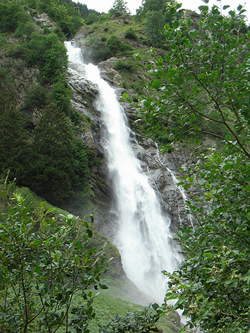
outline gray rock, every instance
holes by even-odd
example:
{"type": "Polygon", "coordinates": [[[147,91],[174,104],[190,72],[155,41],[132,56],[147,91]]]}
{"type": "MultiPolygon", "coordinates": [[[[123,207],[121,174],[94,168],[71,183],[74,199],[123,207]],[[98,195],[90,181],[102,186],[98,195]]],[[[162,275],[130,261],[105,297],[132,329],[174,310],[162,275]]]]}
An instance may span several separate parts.
{"type": "MultiPolygon", "coordinates": [[[[181,224],[189,224],[191,219],[186,215],[185,200],[186,198],[183,189],[177,185],[177,180],[174,173],[177,173],[177,169],[183,162],[183,156],[175,155],[167,153],[163,155],[159,150],[157,143],[152,140],[139,135],[131,130],[131,142],[135,156],[137,157],[140,163],[142,171],[148,176],[148,180],[158,196],[161,204],[162,212],[171,216],[171,228],[173,232],[177,232],[181,224]]],[[[72,106],[77,110],[89,116],[93,122],[93,126],[85,131],[82,137],[84,141],[90,148],[95,149],[103,158],[102,137],[102,122],[99,111],[95,109],[95,102],[98,92],[95,86],[88,81],[81,78],[73,69],[68,71],[68,81],[74,93],[72,101],[72,106]]],[[[112,241],[115,233],[115,222],[113,224],[109,221],[116,221],[111,208],[112,198],[112,190],[107,168],[104,157],[104,163],[99,169],[95,171],[100,180],[92,176],[91,183],[91,188],[95,195],[96,200],[95,204],[98,212],[96,219],[98,230],[106,236],[112,241]]],[[[117,84],[118,73],[112,68],[117,59],[111,58],[99,64],[102,74],[116,90],[118,97],[122,95],[123,91],[117,84]]],[[[128,122],[133,114],[133,109],[130,104],[124,102],[123,107],[125,112],[128,116],[128,122]]]]}

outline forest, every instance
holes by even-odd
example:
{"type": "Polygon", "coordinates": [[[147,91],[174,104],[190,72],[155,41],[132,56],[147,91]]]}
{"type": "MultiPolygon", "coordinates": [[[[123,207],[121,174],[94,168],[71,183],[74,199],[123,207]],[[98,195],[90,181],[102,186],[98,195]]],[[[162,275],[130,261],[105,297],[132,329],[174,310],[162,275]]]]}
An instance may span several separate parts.
{"type": "Polygon", "coordinates": [[[248,306],[249,284],[249,232],[250,148],[249,144],[250,104],[250,42],[250,28],[247,24],[244,7],[239,5],[235,11],[224,5],[229,11],[228,16],[223,16],[218,6],[208,7],[209,0],[201,1],[200,14],[184,9],[177,1],[155,0],[143,0],[135,15],[131,16],[124,0],[116,0],[108,13],[100,13],[72,0],[0,0],[0,220],[0,332],[189,332],[198,329],[202,332],[248,332],[250,320],[248,306]],[[185,259],[172,274],[164,270],[169,285],[163,305],[153,304],[146,308],[137,308],[128,313],[116,313],[104,323],[98,313],[103,305],[96,305],[97,290],[107,291],[110,285],[102,280],[113,269],[106,252],[117,251],[109,244],[100,246],[92,214],[86,214],[98,199],[93,192],[93,181],[102,187],[104,157],[95,149],[82,140],[88,130],[95,126],[90,118],[74,109],[71,102],[73,93],[67,80],[68,60],[64,42],[75,37],[79,31],[83,31],[87,58],[96,64],[115,57],[114,70],[119,73],[119,82],[115,82],[123,91],[122,102],[130,104],[134,111],[130,120],[132,128],[141,135],[158,143],[162,152],[169,154],[179,147],[190,151],[190,163],[180,171],[179,185],[192,195],[186,202],[188,214],[192,214],[196,224],[181,227],[176,235],[185,259]],[[179,323],[175,310],[180,310],[188,319],[185,325],[179,323]],[[203,143],[211,139],[214,145],[208,146],[203,143]]]}

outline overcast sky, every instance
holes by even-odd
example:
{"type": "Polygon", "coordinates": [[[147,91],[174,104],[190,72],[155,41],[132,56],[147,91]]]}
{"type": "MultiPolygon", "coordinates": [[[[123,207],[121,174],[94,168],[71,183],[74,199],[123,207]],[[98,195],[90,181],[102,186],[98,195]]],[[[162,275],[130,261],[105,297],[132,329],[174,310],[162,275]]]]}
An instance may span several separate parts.
{"type": "MultiPolygon", "coordinates": [[[[100,12],[108,12],[110,8],[111,9],[113,5],[115,0],[75,0],[75,2],[79,2],[87,5],[89,9],[94,9],[100,12]]],[[[219,8],[222,3],[222,6],[227,5],[231,5],[230,9],[236,9],[239,3],[245,6],[245,8],[247,11],[248,20],[250,21],[250,0],[220,0],[222,1],[214,0],[210,0],[208,5],[217,4],[219,8]]],[[[180,0],[177,2],[182,3],[182,8],[187,9],[197,10],[197,12],[199,12],[198,7],[203,4],[204,4],[202,0],[180,0]]],[[[135,15],[136,10],[141,4],[142,0],[125,0],[127,3],[128,8],[129,8],[133,15],[134,13],[135,15]]],[[[227,11],[228,12],[229,8],[227,11]]]]}

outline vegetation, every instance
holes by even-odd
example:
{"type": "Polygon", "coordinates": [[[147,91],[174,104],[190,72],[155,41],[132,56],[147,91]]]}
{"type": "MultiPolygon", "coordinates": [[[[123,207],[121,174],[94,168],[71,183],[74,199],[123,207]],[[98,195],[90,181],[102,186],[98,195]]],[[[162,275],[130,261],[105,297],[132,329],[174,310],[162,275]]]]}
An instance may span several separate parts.
{"type": "MultiPolygon", "coordinates": [[[[26,7],[18,3],[9,1],[0,3],[1,9],[1,33],[15,33],[16,43],[6,43],[2,46],[7,59],[4,63],[8,64],[9,59],[16,59],[16,63],[24,67],[38,68],[38,80],[25,89],[26,96],[22,105],[18,105],[18,95],[15,88],[15,78],[3,70],[0,84],[1,88],[1,117],[0,127],[1,135],[1,152],[0,173],[5,175],[8,173],[10,180],[16,178],[18,184],[30,187],[38,194],[55,204],[62,204],[75,192],[86,193],[82,197],[86,203],[88,190],[87,178],[89,173],[89,166],[87,150],[83,143],[76,139],[74,130],[77,126],[80,131],[79,118],[75,117],[74,112],[71,108],[71,91],[66,81],[67,61],[66,49],[62,43],[63,39],[60,29],[57,34],[49,29],[41,30],[34,22],[26,7]]],[[[30,4],[32,11],[45,9],[53,18],[56,2],[51,1],[46,3],[40,2],[30,4]]],[[[64,13],[62,20],[69,14],[64,13]]],[[[59,6],[69,6],[64,3],[59,6]]]]}
{"type": "Polygon", "coordinates": [[[92,236],[92,231],[88,222],[76,219],[72,216],[63,216],[58,220],[51,216],[52,210],[45,210],[45,203],[41,204],[40,209],[33,215],[23,196],[15,192],[9,200],[6,191],[2,192],[8,210],[0,217],[0,246],[1,250],[0,287],[0,328],[6,332],[26,331],[55,332],[62,327],[66,332],[70,329],[76,332],[89,332],[87,328],[89,322],[94,316],[92,304],[94,295],[89,287],[106,288],[100,281],[100,274],[105,270],[103,249],[97,250],[89,247],[89,240],[92,236]]]}
{"type": "MultiPolygon", "coordinates": [[[[134,332],[139,326],[142,332],[158,332],[156,325],[156,320],[161,312],[156,305],[144,309],[140,306],[117,299],[109,295],[110,292],[101,278],[101,274],[107,271],[107,257],[104,253],[109,246],[102,235],[97,235],[93,227],[93,215],[89,216],[82,220],[48,204],[32,194],[27,188],[16,188],[13,183],[1,185],[0,200],[1,209],[0,222],[0,244],[1,248],[0,285],[0,328],[7,332],[16,332],[17,328],[21,332],[34,332],[38,329],[42,332],[59,332],[72,330],[76,332],[108,332],[129,331],[134,332]],[[103,290],[101,296],[97,292],[98,288],[103,290]],[[98,251],[94,245],[98,245],[98,251]],[[97,238],[102,236],[102,240],[97,238]],[[130,312],[126,314],[129,308],[130,312]]],[[[171,324],[171,318],[161,322],[162,328],[171,324]]],[[[109,278],[107,282],[111,285],[116,281],[109,278]]]]}
{"type": "MultiPolygon", "coordinates": [[[[6,1],[0,0],[0,44],[4,65],[0,70],[0,177],[9,176],[9,181],[16,178],[18,184],[28,186],[49,201],[62,206],[79,198],[84,202],[88,201],[90,168],[96,166],[96,156],[76,137],[84,132],[87,121],[70,107],[71,91],[66,82],[67,56],[63,41],[73,36],[85,20],[87,35],[86,45],[92,48],[94,60],[98,62],[112,56],[120,58],[113,66],[120,74],[122,87],[133,92],[132,101],[141,96],[137,115],[141,120],[134,125],[140,127],[141,131],[161,142],[166,150],[173,149],[177,141],[197,143],[204,138],[216,138],[217,149],[195,151],[196,164],[187,169],[181,183],[186,190],[199,187],[200,195],[187,203],[196,221],[195,227],[182,228],[178,234],[185,260],[173,274],[165,273],[169,279],[169,289],[166,295],[166,303],[160,309],[156,306],[136,312],[114,312],[113,319],[102,322],[102,304],[99,319],[94,325],[93,332],[157,331],[156,321],[174,309],[182,310],[189,319],[185,329],[199,326],[203,332],[247,332],[249,325],[247,295],[249,291],[248,247],[249,193],[249,31],[244,21],[244,9],[240,6],[225,18],[215,5],[210,11],[206,5],[200,7],[201,14],[187,15],[175,1],[155,0],[144,0],[133,19],[127,12],[126,2],[116,0],[109,15],[88,10],[87,6],[70,0],[40,0],[6,1]],[[37,72],[37,79],[21,90],[25,95],[21,100],[15,77],[25,66],[37,72]],[[52,21],[46,27],[38,19],[44,11],[52,21]],[[166,304],[171,298],[178,300],[173,307],[166,304]],[[151,58],[146,71],[144,66],[151,54],[151,58]],[[141,54],[135,60],[133,53],[141,54]],[[151,45],[157,48],[148,52],[151,45]]],[[[87,222],[70,216],[56,217],[43,204],[35,213],[20,194],[3,192],[4,206],[1,201],[0,240],[1,261],[0,276],[0,328],[8,332],[31,330],[35,327],[47,332],[59,330],[90,331],[97,299],[91,288],[101,286],[100,275],[106,269],[103,252],[95,250],[93,244],[99,248],[103,240],[92,237],[92,230],[87,222]]],[[[173,331],[178,331],[179,325],[173,325],[173,331]]]]}
{"type": "Polygon", "coordinates": [[[129,13],[129,11],[127,7],[127,2],[126,2],[123,0],[115,0],[113,5],[109,12],[113,15],[114,14],[120,16],[125,14],[125,15],[129,13]]]}
{"type": "Polygon", "coordinates": [[[198,138],[203,134],[217,138],[220,143],[220,150],[212,149],[200,155],[195,152],[197,163],[186,170],[186,175],[181,183],[186,190],[195,185],[200,187],[200,195],[187,203],[190,211],[197,220],[197,225],[183,228],[178,232],[178,238],[182,246],[182,250],[185,260],[173,274],[165,273],[169,278],[169,289],[166,294],[166,302],[176,298],[176,304],[172,307],[166,304],[163,309],[179,309],[190,319],[183,330],[199,326],[202,332],[248,332],[249,326],[248,297],[249,287],[249,246],[248,241],[249,203],[249,159],[250,155],[249,140],[249,32],[244,21],[244,11],[241,5],[236,11],[230,11],[228,17],[222,16],[218,7],[214,6],[211,10],[205,5],[200,7],[201,13],[197,26],[190,18],[180,16],[179,9],[181,5],[176,4],[167,8],[172,17],[172,28],[168,23],[165,27],[164,32],[165,43],[169,46],[164,58],[160,57],[147,67],[154,77],[149,88],[157,90],[159,99],[148,97],[143,100],[145,119],[154,127],[164,120],[169,137],[174,141],[198,138]]]}

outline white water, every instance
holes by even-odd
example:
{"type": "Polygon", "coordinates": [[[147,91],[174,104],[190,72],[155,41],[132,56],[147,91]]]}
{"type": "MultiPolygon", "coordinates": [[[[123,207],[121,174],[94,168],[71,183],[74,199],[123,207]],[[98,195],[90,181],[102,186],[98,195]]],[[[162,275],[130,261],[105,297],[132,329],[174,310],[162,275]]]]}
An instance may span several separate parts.
{"type": "Polygon", "coordinates": [[[118,217],[118,225],[115,243],[119,250],[121,255],[123,267],[129,279],[141,290],[159,302],[163,301],[167,285],[166,277],[160,272],[164,270],[172,272],[175,268],[179,259],[177,253],[171,245],[171,234],[169,229],[170,221],[167,216],[162,216],[158,200],[155,193],[149,184],[147,176],[143,173],[138,160],[134,155],[130,142],[129,129],[127,126],[127,121],[122,108],[117,99],[114,89],[107,84],[100,76],[99,68],[91,64],[84,65],[80,49],[71,44],[71,42],[66,42],[69,59],[69,66],[80,73],[85,73],[85,78],[93,83],[98,87],[99,95],[97,102],[97,107],[100,112],[106,128],[104,140],[104,148],[106,152],[110,176],[114,187],[116,212],[118,217]]]}

